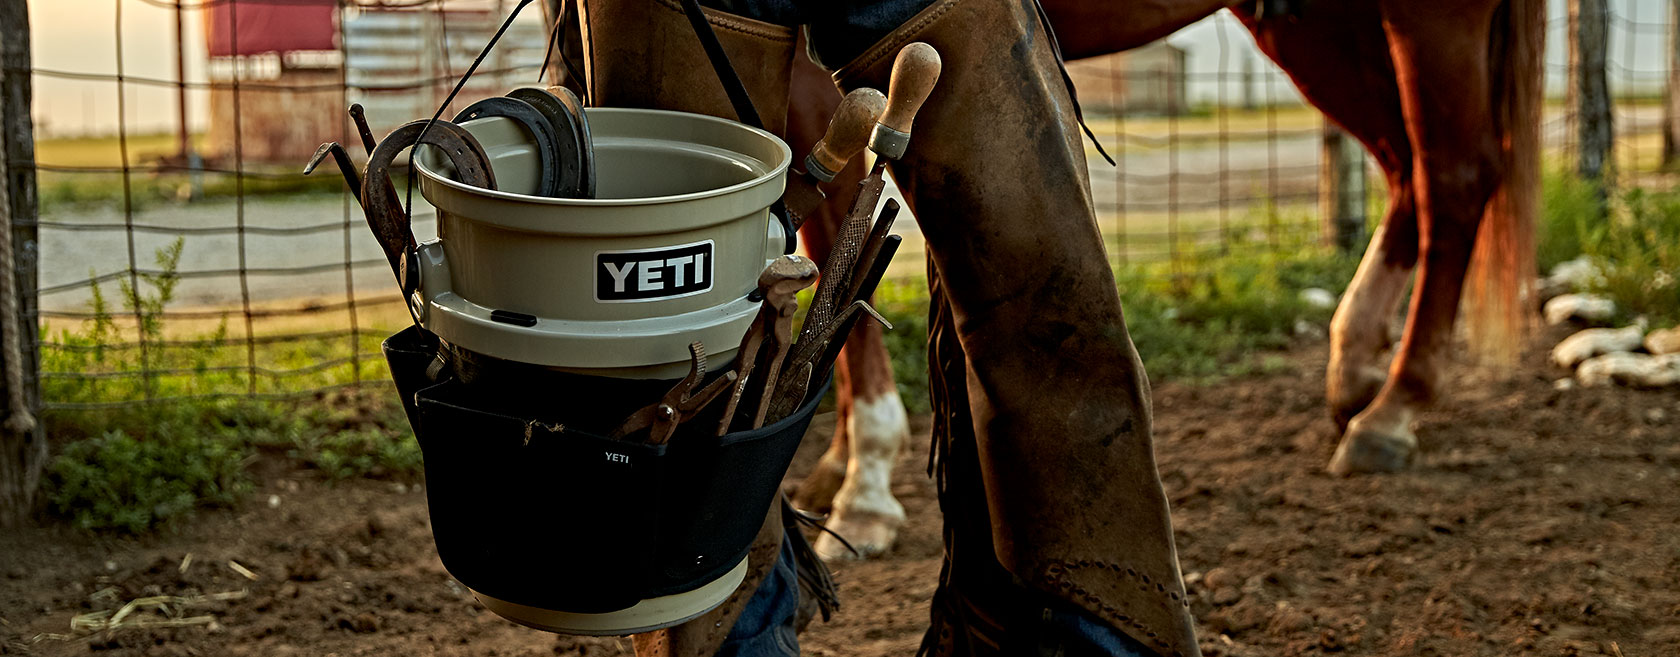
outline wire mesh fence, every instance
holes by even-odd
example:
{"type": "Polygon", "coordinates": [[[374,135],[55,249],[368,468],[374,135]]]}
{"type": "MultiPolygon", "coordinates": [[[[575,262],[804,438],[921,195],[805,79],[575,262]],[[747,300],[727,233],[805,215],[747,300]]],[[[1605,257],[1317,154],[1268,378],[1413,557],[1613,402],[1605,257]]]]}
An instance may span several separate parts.
{"type": "MultiPolygon", "coordinates": [[[[300,166],[323,140],[359,144],[344,108],[363,103],[376,134],[433,111],[514,3],[495,0],[204,0],[92,0],[78,3],[34,3],[37,152],[40,196],[38,305],[44,405],[51,410],[91,410],[188,399],[289,397],[384,379],[379,340],[409,321],[354,199],[330,172],[304,178],[300,166]],[[87,44],[67,44],[52,37],[54,26],[73,25],[87,44]]],[[[1091,185],[1109,254],[1117,267],[1159,264],[1186,269],[1217,266],[1218,255],[1319,245],[1324,234],[1325,121],[1255,49],[1245,29],[1228,15],[1218,15],[1141,50],[1069,64],[1097,140],[1117,161],[1111,167],[1090,149],[1091,185]]],[[[1610,52],[1618,164],[1624,182],[1660,181],[1662,106],[1668,92],[1674,16],[1667,0],[1613,0],[1610,52]]],[[[522,16],[455,105],[539,80],[545,36],[540,12],[522,16]]],[[[1569,66],[1566,12],[1554,1],[1547,68],[1550,95],[1544,132],[1550,158],[1568,158],[1576,119],[1564,99],[1569,66]]],[[[1380,217],[1384,189],[1374,170],[1359,193],[1366,217],[1380,217]]],[[[894,274],[918,275],[919,251],[913,238],[901,252],[894,274]]],[[[429,207],[417,202],[414,229],[422,240],[434,231],[429,207]]]]}

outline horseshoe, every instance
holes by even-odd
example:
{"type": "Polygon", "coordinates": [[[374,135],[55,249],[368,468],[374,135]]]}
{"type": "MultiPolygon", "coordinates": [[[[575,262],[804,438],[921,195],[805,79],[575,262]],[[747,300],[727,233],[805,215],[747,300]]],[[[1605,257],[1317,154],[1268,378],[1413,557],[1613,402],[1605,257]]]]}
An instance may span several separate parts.
{"type": "Polygon", "coordinates": [[[595,180],[591,136],[582,104],[571,91],[563,87],[544,89],[527,87],[513,90],[506,96],[527,102],[548,118],[555,130],[558,140],[558,148],[554,154],[560,169],[560,186],[556,196],[566,198],[595,198],[595,180]]]}
{"type": "Polygon", "coordinates": [[[409,265],[410,255],[417,248],[409,219],[388,173],[397,155],[410,146],[424,133],[422,143],[440,150],[454,166],[457,179],[462,183],[487,189],[496,189],[489,158],[477,140],[466,130],[450,122],[437,121],[427,130],[428,120],[417,120],[393,130],[372,152],[363,177],[362,204],[367,221],[376,239],[384,251],[405,296],[417,287],[417,272],[409,265]]]}
{"type": "Polygon", "coordinates": [[[554,127],[549,118],[529,103],[518,99],[506,97],[489,97],[475,102],[455,116],[452,122],[458,124],[474,119],[492,117],[505,117],[520,125],[534,140],[538,157],[538,196],[555,197],[561,188],[561,168],[556,161],[555,154],[559,152],[558,138],[554,127]]]}

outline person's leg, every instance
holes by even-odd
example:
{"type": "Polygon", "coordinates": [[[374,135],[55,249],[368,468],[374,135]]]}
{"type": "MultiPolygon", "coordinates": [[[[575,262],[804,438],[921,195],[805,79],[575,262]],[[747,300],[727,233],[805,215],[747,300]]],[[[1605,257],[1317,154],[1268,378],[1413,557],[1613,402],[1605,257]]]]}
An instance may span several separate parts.
{"type": "Polygon", "coordinates": [[[720,657],[791,657],[799,654],[796,626],[796,619],[799,597],[798,583],[794,563],[794,552],[790,542],[785,536],[774,566],[747,602],[716,655],[720,657]]]}
{"type": "MultiPolygon", "coordinates": [[[[1077,625],[1041,622],[1075,612],[1159,654],[1197,654],[1162,489],[1155,466],[1147,380],[1126,330],[1115,284],[1095,220],[1081,134],[1052,39],[1031,0],[938,0],[841,67],[834,76],[844,90],[866,85],[885,90],[897,50],[914,40],[930,43],[943,54],[944,72],[915,121],[908,153],[890,168],[926,236],[940,305],[930,329],[935,386],[945,397],[936,420],[940,498],[945,517],[947,558],[928,641],[936,654],[1019,654],[1061,639],[1095,654],[1125,654],[1071,634],[1058,639],[1028,630],[1037,626],[1050,635],[1077,625]]],[[[834,63],[821,32],[813,30],[813,42],[826,63],[834,63]]]]}

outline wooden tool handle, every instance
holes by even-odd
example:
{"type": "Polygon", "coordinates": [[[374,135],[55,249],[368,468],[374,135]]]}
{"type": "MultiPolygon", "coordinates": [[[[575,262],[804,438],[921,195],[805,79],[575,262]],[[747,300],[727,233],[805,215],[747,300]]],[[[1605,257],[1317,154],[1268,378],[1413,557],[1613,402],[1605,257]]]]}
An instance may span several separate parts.
{"type": "Polygon", "coordinates": [[[922,42],[914,42],[901,49],[895,60],[890,76],[886,108],[871,139],[871,148],[883,156],[896,159],[903,155],[915,116],[931,93],[941,72],[942,62],[939,53],[932,46],[922,42]]]}
{"type": "Polygon", "coordinates": [[[875,89],[864,87],[852,91],[844,97],[831,120],[824,136],[813,148],[806,161],[807,172],[823,182],[830,182],[850,160],[866,146],[873,124],[880,120],[887,105],[887,98],[875,89]]]}

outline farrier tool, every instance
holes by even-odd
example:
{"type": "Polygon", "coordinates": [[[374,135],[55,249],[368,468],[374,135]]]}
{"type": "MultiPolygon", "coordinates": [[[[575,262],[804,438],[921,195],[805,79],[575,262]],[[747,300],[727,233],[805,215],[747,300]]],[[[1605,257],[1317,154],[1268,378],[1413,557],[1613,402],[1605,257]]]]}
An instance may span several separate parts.
{"type": "Polygon", "coordinates": [[[656,445],[666,443],[681,424],[691,419],[717,398],[737,380],[736,371],[729,371],[709,384],[702,386],[706,371],[706,357],[703,344],[697,341],[689,344],[691,368],[687,376],[658,401],[633,413],[613,434],[613,438],[622,438],[646,429],[648,433],[644,443],[656,445]]]}
{"type": "Polygon", "coordinates": [[[866,146],[871,125],[878,121],[887,104],[886,97],[874,89],[865,87],[854,90],[843,98],[830,122],[824,137],[815,144],[804,162],[805,171],[789,178],[784,200],[795,229],[827,199],[820,185],[831,182],[842,168],[866,146]]]}
{"type": "Polygon", "coordinates": [[[349,111],[365,150],[370,154],[377,147],[377,142],[373,137],[366,118],[364,108],[358,103],[354,103],[349,106],[349,111]]]}
{"type": "Polygon", "coordinates": [[[436,147],[454,166],[455,174],[462,183],[494,191],[495,184],[489,158],[477,140],[465,130],[449,122],[435,121],[432,130],[426,130],[428,120],[416,120],[393,130],[374,150],[370,156],[362,188],[362,206],[370,227],[385,253],[405,295],[418,288],[418,272],[411,260],[416,245],[409,220],[389,175],[389,170],[398,154],[413,145],[417,137],[423,137],[420,143],[436,147]]]}
{"type": "MultiPolygon", "coordinates": [[[[323,143],[302,171],[307,176],[329,155],[334,158],[352,192],[356,194],[367,221],[405,293],[412,291],[417,284],[414,278],[417,274],[408,262],[415,243],[406,213],[402,209],[388,172],[397,154],[414,143],[415,138],[424,132],[423,144],[434,146],[450,160],[461,182],[486,189],[496,189],[488,155],[470,133],[451,123],[437,121],[438,131],[425,131],[426,120],[408,123],[391,132],[384,141],[370,148],[370,157],[365,174],[359,178],[346,150],[337,142],[323,143]]],[[[350,111],[366,144],[372,141],[359,105],[353,105],[350,111]]]]}
{"type": "Polygon", "coordinates": [[[819,369],[825,376],[833,361],[817,363],[830,352],[825,336],[839,335],[842,342],[847,334],[838,332],[839,325],[855,323],[855,312],[839,318],[837,310],[851,308],[860,293],[866,297],[873,292],[873,282],[866,289],[858,271],[868,273],[885,266],[877,267],[897,205],[891,204],[871,231],[871,219],[884,187],[884,168],[887,161],[902,158],[908,145],[913,119],[937,82],[942,64],[936,49],[926,43],[914,42],[899,51],[890,74],[886,108],[875,125],[868,147],[880,157],[869,174],[860,184],[858,194],[840,228],[815,297],[801,331],[794,356],[788,360],[778,389],[772,395],[769,422],[787,416],[803,401],[811,381],[819,369]]]}
{"type": "Polygon", "coordinates": [[[760,275],[757,292],[763,296],[759,312],[750,326],[737,353],[736,372],[739,376],[724,412],[718,431],[719,436],[727,433],[734,420],[736,410],[750,385],[756,388],[754,409],[748,429],[756,429],[763,425],[765,408],[763,402],[774,389],[791,337],[791,320],[797,309],[797,294],[815,282],[819,270],[811,259],[796,255],[785,255],[776,259],[760,275]],[[760,367],[758,363],[761,359],[767,361],[760,367]]]}

